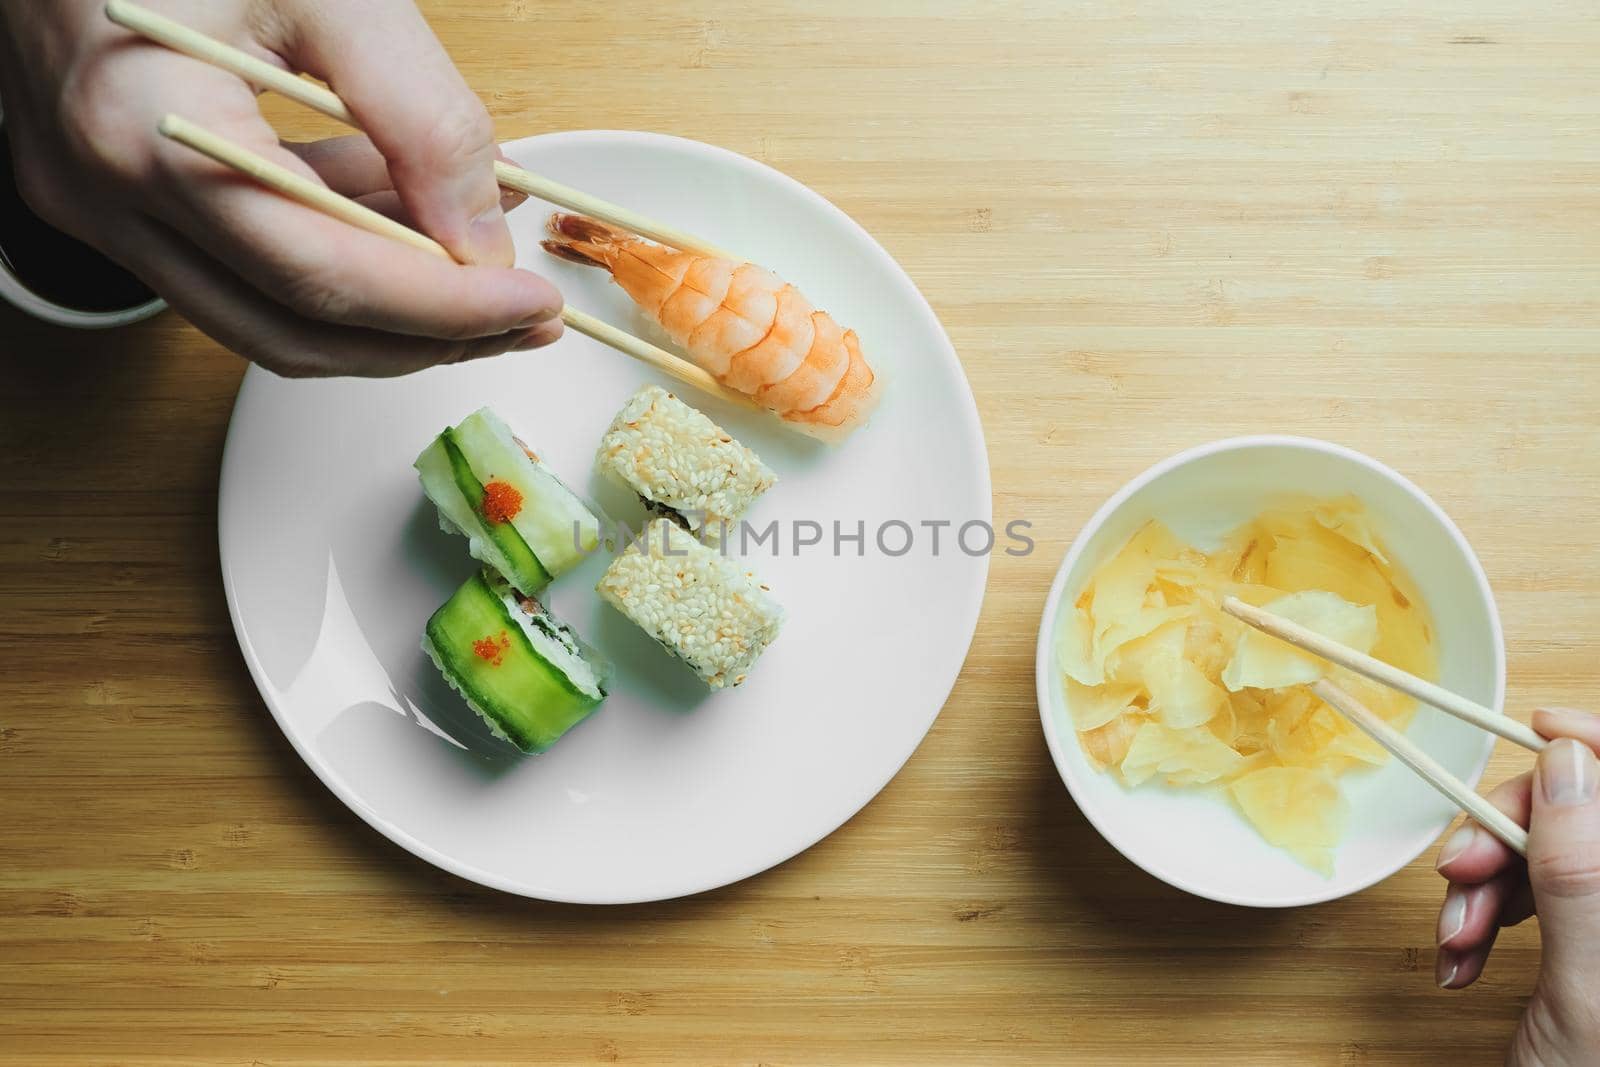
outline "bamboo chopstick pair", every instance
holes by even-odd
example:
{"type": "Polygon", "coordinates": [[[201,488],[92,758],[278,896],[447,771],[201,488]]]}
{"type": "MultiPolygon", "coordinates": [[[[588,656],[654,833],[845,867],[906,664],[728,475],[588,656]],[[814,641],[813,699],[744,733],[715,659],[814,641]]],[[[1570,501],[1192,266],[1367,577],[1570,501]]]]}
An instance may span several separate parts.
{"type": "MultiPolygon", "coordinates": [[[[1367,678],[1394,689],[1537,753],[1548,743],[1532,729],[1471,700],[1327,638],[1296,623],[1228,596],[1222,603],[1223,610],[1251,626],[1367,678]]],[[[1358,726],[1370,737],[1477,821],[1519,855],[1526,856],[1527,831],[1438,763],[1427,752],[1344,689],[1325,678],[1310,685],[1313,693],[1358,726]]]]}
{"type": "MultiPolygon", "coordinates": [[[[453,258],[440,243],[177,115],[166,115],[158,125],[159,133],[247,176],[281,194],[356,227],[447,259],[453,258]]],[[[110,20],[154,42],[230,72],[255,85],[272,90],[359,130],[360,126],[345,104],[330,90],[127,0],[107,0],[105,11],[110,20]]],[[[719,258],[736,258],[697,237],[507,163],[497,161],[495,174],[501,185],[608,222],[671,247],[719,258]]],[[[756,406],[750,398],[724,386],[705,370],[661,348],[567,305],[560,314],[566,325],[707,394],[743,407],[756,406]]]]}

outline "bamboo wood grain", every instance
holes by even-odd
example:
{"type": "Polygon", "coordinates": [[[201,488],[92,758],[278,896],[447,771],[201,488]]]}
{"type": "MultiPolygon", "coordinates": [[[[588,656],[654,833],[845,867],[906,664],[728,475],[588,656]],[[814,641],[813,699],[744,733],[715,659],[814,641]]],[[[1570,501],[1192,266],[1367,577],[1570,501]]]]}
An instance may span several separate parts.
{"type": "Polygon", "coordinates": [[[1327,679],[1320,679],[1310,686],[1312,692],[1356,725],[1370,737],[1520,856],[1527,856],[1527,831],[1456,777],[1402,732],[1396,729],[1347,691],[1327,679]]]}
{"type": "Polygon", "coordinates": [[[1548,742],[1526,725],[1434,683],[1332,640],[1292,621],[1233,597],[1225,597],[1222,603],[1223,610],[1258,630],[1312,653],[1353,672],[1403,693],[1534,752],[1540,751],[1548,742]]]}
{"type": "MultiPolygon", "coordinates": [[[[593,910],[509,898],[434,871],[370,831],[308,773],[263,706],[241,661],[217,575],[216,472],[243,363],[172,315],[105,335],[53,331],[0,308],[0,1057],[6,1067],[483,1064],[811,1065],[1401,1067],[1498,1067],[1539,967],[1537,924],[1501,930],[1485,980],[1459,994],[1434,987],[1431,954],[1442,888],[1430,853],[1356,898],[1278,913],[1187,899],[1121,859],[1072,805],[1043,747],[1033,689],[1033,640],[1044,595],[1069,544],[1100,503],[1147,466],[1187,446],[1236,434],[1294,432],[1331,439],[1376,456],[1419,483],[1460,525],[1486,568],[1506,629],[1511,713],[1546,704],[1600,707],[1600,556],[1591,543],[1600,505],[1600,215],[1593,129],[1600,128],[1600,25],[1584,4],[1211,3],[1073,4],[619,1],[597,4],[425,0],[423,11],[508,138],[559,129],[651,129],[722,145],[786,171],[827,197],[879,239],[929,298],[960,352],[984,421],[997,521],[1027,521],[1032,553],[994,556],[978,635],[949,705],[895,780],[837,833],[769,873],[683,902],[593,910]]],[[[269,94],[261,104],[282,134],[301,141],[345,132],[337,123],[269,94]]],[[[1482,787],[1526,771],[1527,753],[1499,745],[1482,787]]]]}
{"type": "MultiPolygon", "coordinates": [[[[181,117],[168,114],[159,121],[157,132],[243,174],[287,197],[355,227],[397,241],[419,251],[453,261],[451,254],[438,242],[370,208],[333,191],[181,117]]],[[[561,318],[568,326],[701,392],[742,408],[761,410],[749,398],[722,385],[710,373],[654,345],[568,305],[561,310],[561,318]]]]}
{"type": "MultiPolygon", "coordinates": [[[[344,102],[332,90],[128,0],[107,0],[104,11],[110,20],[159,44],[230,72],[258,87],[271,90],[359,130],[362,125],[344,102]]],[[[712,244],[682,230],[501,160],[495,163],[496,178],[502,186],[602,220],[671,247],[720,258],[742,260],[712,244]]]]}

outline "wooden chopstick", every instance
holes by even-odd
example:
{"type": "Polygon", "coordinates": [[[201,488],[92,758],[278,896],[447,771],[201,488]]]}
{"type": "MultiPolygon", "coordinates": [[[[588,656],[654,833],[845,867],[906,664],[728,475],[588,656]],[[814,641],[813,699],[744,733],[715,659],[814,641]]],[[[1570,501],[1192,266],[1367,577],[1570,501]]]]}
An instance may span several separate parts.
{"type": "Polygon", "coordinates": [[[345,197],[198,125],[176,115],[168,114],[159,121],[157,129],[162,136],[195,150],[250,177],[259,183],[288,197],[356,227],[396,240],[428,253],[454,260],[444,246],[424,235],[351,199],[345,197]]]}
{"type": "Polygon", "coordinates": [[[495,164],[496,178],[501,186],[525,193],[583,215],[590,216],[672,248],[705,256],[743,263],[744,259],[682,230],[511,164],[497,160],[495,164]]]}
{"type": "Polygon", "coordinates": [[[1542,750],[1548,742],[1529,727],[1449,690],[1329,639],[1289,620],[1230,596],[1223,599],[1221,606],[1224,611],[1253,627],[1363,676],[1442,710],[1462,720],[1535,752],[1542,750]]]}
{"type": "MultiPolygon", "coordinates": [[[[249,177],[287,197],[368,232],[396,240],[420,251],[454,261],[447,249],[432,239],[177,115],[168,114],[158,124],[159,133],[249,177]]],[[[709,372],[658,347],[567,305],[560,315],[568,326],[659,370],[681,382],[733,404],[764,411],[749,398],[722,385],[709,372]]]]}
{"type": "MultiPolygon", "coordinates": [[[[105,13],[111,21],[158,44],[230,72],[255,85],[272,90],[360,131],[360,123],[340,98],[328,88],[254,56],[128,0],[106,0],[105,13]]],[[[601,220],[673,248],[718,258],[744,260],[695,236],[589,194],[508,163],[497,160],[494,173],[500,185],[601,220]]]]}
{"type": "Polygon", "coordinates": [[[1325,678],[1310,685],[1311,691],[1319,698],[1349,719],[1375,741],[1453,802],[1520,856],[1527,856],[1527,831],[1448,771],[1424,750],[1345,690],[1325,678]]]}
{"type": "MultiPolygon", "coordinates": [[[[682,383],[743,409],[759,411],[769,415],[776,414],[759,405],[751,398],[722,385],[709,372],[659,347],[571,306],[564,306],[561,316],[567,326],[595,340],[654,368],[682,383]]],[[[782,424],[798,431],[799,429],[784,421],[782,424]]]]}

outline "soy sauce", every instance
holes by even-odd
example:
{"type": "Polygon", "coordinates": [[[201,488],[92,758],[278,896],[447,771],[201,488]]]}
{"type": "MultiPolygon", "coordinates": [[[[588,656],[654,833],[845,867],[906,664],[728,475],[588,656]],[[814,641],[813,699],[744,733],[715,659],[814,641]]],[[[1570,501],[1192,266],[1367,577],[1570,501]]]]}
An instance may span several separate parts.
{"type": "Polygon", "coordinates": [[[155,294],[135,277],[92,248],[49,226],[28,208],[17,187],[11,145],[0,128],[0,267],[15,276],[24,286],[42,298],[60,306],[86,312],[110,312],[136,307],[155,299],[155,294]]]}

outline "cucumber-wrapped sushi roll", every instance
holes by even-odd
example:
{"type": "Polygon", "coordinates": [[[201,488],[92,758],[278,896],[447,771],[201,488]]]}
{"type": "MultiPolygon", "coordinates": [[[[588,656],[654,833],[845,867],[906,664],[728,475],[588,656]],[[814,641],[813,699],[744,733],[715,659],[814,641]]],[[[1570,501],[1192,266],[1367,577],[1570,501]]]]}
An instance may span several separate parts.
{"type": "Polygon", "coordinates": [[[777,636],[783,621],[783,610],[750,572],[695,538],[670,519],[658,518],[647,524],[639,539],[619,552],[597,586],[604,599],[692,669],[712,690],[742,684],[757,660],[777,636]]]}
{"type": "Polygon", "coordinates": [[[422,645],[446,679],[497,735],[529,754],[546,750],[603,702],[610,668],[567,627],[551,617],[538,602],[517,592],[504,578],[486,568],[467,581],[428,621],[422,645]]]}
{"type": "Polygon", "coordinates": [[[495,569],[522,593],[535,594],[557,576],[577,565],[600,541],[599,519],[489,408],[483,408],[440,434],[415,462],[426,495],[437,506],[442,527],[467,535],[472,556],[495,569]]]}
{"type": "Polygon", "coordinates": [[[649,384],[632,397],[615,418],[597,453],[597,469],[635,492],[651,510],[678,516],[691,530],[714,533],[740,518],[753,501],[773,485],[777,477],[756,454],[701,413],[661,387],[649,384]]]}

